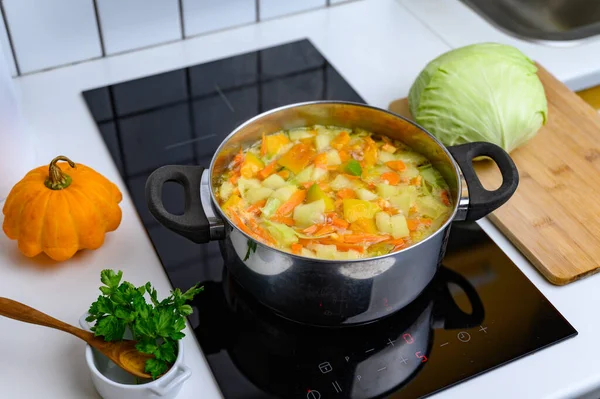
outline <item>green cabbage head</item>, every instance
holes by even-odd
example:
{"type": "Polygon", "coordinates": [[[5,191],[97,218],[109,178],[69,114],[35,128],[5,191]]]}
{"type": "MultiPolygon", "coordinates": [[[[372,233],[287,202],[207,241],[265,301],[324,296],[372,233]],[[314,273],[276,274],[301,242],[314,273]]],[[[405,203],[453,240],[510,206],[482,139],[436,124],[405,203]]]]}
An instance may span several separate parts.
{"type": "Polygon", "coordinates": [[[425,67],[411,87],[408,100],[411,113],[416,122],[425,128],[447,146],[479,141],[485,141],[497,144],[509,152],[531,139],[542,125],[546,123],[548,111],[544,89],[536,73],[537,69],[534,63],[516,48],[496,43],[482,43],[459,48],[446,53],[433,60],[425,67]]]}

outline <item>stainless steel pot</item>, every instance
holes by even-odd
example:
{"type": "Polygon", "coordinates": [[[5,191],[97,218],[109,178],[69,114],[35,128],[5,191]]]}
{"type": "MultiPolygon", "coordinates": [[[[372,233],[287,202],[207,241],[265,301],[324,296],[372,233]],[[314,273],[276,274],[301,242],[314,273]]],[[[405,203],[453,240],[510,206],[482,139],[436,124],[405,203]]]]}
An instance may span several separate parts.
{"type": "Polygon", "coordinates": [[[433,278],[443,257],[452,220],[474,220],[483,217],[506,202],[516,190],[518,183],[518,172],[509,155],[499,147],[490,143],[471,143],[447,148],[421,127],[393,113],[367,105],[343,102],[311,102],[286,106],[266,112],[242,124],[226,138],[217,150],[208,170],[200,166],[164,166],[153,172],[146,183],[146,196],[150,212],[164,226],[197,243],[219,240],[226,266],[239,283],[260,301],[284,317],[308,324],[327,326],[359,324],[372,321],[401,309],[413,301],[424,289],[433,278]],[[358,127],[399,140],[427,157],[448,183],[454,205],[453,213],[447,222],[428,238],[410,247],[394,253],[373,258],[344,261],[322,260],[294,255],[257,242],[236,227],[221,210],[216,200],[214,183],[225,170],[241,146],[246,146],[259,140],[263,132],[267,133],[315,124],[340,126],[352,129],[358,127]],[[480,184],[472,165],[472,159],[480,156],[488,156],[496,162],[503,178],[502,186],[494,191],[488,191],[480,184]],[[185,196],[185,207],[182,216],[168,213],[162,202],[162,186],[169,180],[183,185],[185,196]]]}

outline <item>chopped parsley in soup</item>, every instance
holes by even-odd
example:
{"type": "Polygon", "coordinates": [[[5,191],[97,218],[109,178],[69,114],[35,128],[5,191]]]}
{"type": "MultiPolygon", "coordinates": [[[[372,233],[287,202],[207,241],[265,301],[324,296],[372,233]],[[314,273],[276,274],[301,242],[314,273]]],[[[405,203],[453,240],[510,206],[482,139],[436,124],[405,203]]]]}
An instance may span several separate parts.
{"type": "Polygon", "coordinates": [[[436,231],[452,215],[453,207],[447,184],[428,159],[402,143],[361,129],[352,130],[338,127],[313,126],[269,134],[235,156],[224,175],[216,183],[216,196],[223,211],[238,228],[256,240],[276,248],[302,256],[338,260],[358,259],[382,255],[401,250],[426,238],[436,231]]]}

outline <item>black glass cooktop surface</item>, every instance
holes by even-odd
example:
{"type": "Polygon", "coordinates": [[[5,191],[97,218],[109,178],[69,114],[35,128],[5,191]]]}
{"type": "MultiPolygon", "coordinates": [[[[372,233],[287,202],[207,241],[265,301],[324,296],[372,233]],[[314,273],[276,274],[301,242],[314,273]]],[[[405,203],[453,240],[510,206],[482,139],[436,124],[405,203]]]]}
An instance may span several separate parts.
{"type": "MultiPolygon", "coordinates": [[[[280,318],[260,305],[228,276],[217,243],[197,245],[164,228],[153,219],[145,207],[144,183],[153,169],[166,164],[196,164],[208,166],[220,141],[242,122],[266,110],[295,102],[326,99],[365,102],[309,41],[303,40],[183,69],[83,92],[92,115],[134,202],[140,218],[173,285],[185,289],[201,280],[207,289],[194,302],[195,312],[190,319],[195,334],[225,399],[292,398],[415,398],[427,396],[577,334],[575,330],[494,243],[476,223],[454,223],[443,265],[435,279],[419,298],[407,308],[382,320],[364,326],[328,329],[303,326],[280,318]]],[[[182,211],[183,201],[182,191],[175,185],[166,185],[163,195],[165,204],[174,214],[182,211]]]]}

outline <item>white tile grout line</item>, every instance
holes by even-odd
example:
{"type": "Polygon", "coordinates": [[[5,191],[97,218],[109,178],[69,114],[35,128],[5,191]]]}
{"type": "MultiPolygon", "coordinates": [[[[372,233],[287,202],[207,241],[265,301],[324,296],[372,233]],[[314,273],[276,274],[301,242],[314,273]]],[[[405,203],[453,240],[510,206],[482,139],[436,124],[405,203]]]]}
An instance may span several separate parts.
{"type": "MultiPolygon", "coordinates": [[[[256,4],[256,22],[241,24],[185,37],[184,26],[182,0],[179,0],[180,8],[180,15],[182,34],[182,38],[154,44],[120,52],[108,54],[105,53],[104,44],[100,20],[96,5],[96,0],[93,0],[96,16],[102,52],[102,57],[94,57],[69,63],[41,69],[25,73],[21,73],[18,64],[14,47],[10,33],[7,16],[3,13],[7,32],[17,71],[17,76],[26,76],[74,65],[103,58],[121,55],[134,52],[140,50],[156,47],[180,41],[185,40],[229,30],[234,29],[253,24],[292,16],[330,7],[342,6],[348,3],[352,3],[359,0],[351,0],[343,3],[335,4],[330,4],[330,0],[323,6],[304,10],[275,17],[266,19],[260,19],[260,0],[255,0],[256,4]]],[[[2,7],[2,0],[0,0],[0,7],[2,7]]]]}

